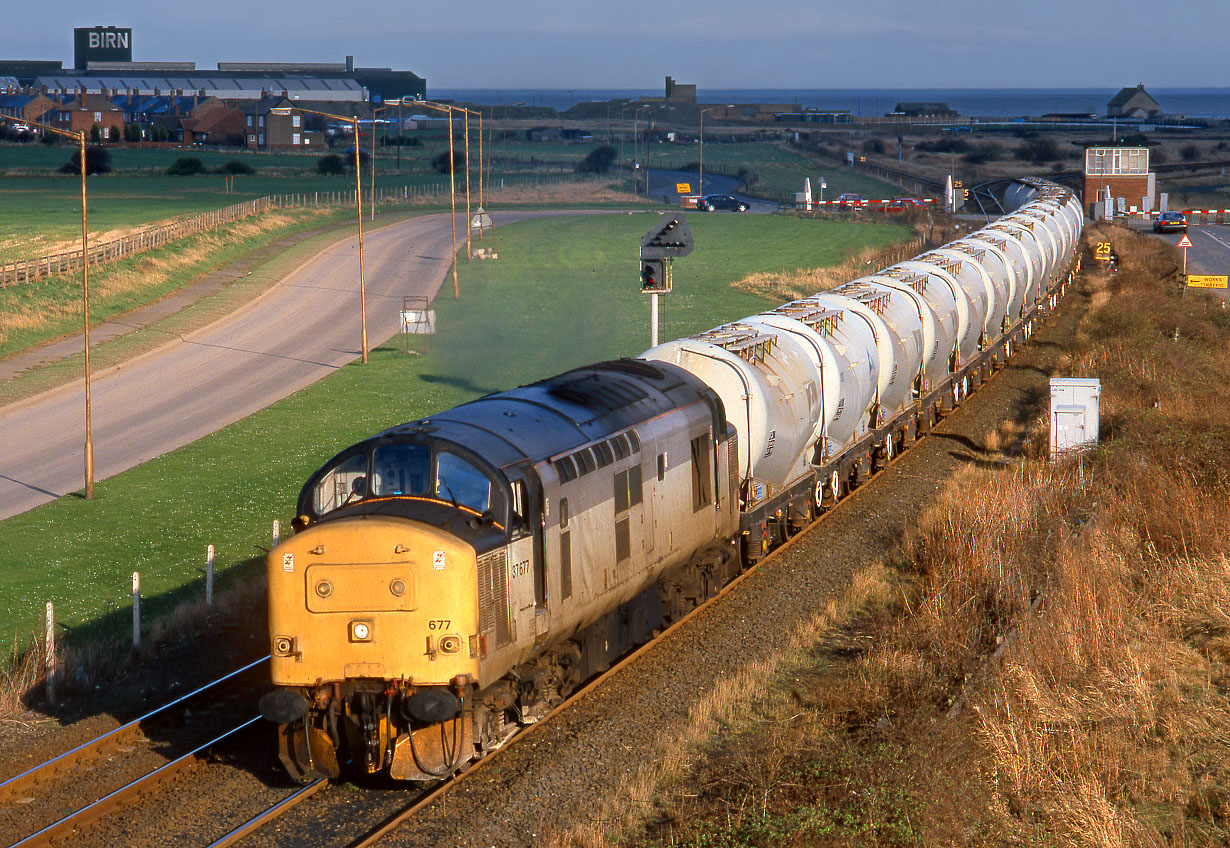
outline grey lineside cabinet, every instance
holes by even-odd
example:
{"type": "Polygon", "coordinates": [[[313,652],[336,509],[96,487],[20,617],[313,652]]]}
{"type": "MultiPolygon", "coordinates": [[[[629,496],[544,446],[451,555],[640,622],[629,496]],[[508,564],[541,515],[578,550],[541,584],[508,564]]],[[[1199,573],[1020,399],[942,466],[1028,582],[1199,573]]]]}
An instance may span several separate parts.
{"type": "Polygon", "coordinates": [[[1093,378],[1050,378],[1051,399],[1050,408],[1050,455],[1053,460],[1068,452],[1077,451],[1096,445],[1099,434],[1099,414],[1100,380],[1093,378]]]}

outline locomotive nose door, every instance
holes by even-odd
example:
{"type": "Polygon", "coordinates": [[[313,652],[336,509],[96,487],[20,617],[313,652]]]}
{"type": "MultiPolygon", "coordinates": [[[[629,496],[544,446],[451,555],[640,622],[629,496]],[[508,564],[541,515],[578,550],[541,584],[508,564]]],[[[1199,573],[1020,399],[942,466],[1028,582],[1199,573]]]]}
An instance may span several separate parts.
{"type": "Polygon", "coordinates": [[[532,626],[535,640],[545,640],[550,628],[549,598],[550,592],[544,552],[544,539],[546,519],[543,491],[540,477],[530,462],[523,462],[508,468],[506,472],[513,490],[513,509],[521,518],[513,526],[511,535],[514,561],[523,562],[528,560],[533,582],[532,604],[527,604],[525,609],[517,612],[533,616],[532,626]]]}

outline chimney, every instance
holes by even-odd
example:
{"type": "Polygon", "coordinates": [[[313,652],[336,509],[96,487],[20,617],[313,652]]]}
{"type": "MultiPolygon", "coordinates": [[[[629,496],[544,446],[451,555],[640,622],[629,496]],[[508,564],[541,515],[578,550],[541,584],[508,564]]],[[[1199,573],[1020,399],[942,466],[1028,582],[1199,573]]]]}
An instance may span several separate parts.
{"type": "Polygon", "coordinates": [[[347,73],[353,73],[354,69],[354,61],[352,55],[346,55],[346,69],[347,73]]]}

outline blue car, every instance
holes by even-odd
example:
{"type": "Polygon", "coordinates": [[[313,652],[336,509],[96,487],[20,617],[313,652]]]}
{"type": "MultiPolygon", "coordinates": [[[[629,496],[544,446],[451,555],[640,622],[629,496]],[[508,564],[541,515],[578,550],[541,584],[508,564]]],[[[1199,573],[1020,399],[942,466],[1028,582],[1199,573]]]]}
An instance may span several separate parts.
{"type": "Polygon", "coordinates": [[[745,212],[749,208],[747,204],[730,195],[709,195],[702,198],[697,205],[699,209],[706,211],[726,210],[740,212],[745,212]]]}

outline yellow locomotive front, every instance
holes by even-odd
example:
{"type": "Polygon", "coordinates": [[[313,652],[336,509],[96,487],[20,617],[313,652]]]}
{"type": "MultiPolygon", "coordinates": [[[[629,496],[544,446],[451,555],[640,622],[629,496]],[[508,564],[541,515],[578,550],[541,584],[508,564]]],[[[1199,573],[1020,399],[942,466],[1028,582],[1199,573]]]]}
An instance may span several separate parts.
{"type": "Polygon", "coordinates": [[[476,548],[503,544],[502,503],[495,475],[472,458],[432,445],[372,440],[335,459],[310,480],[301,496],[295,534],[271,551],[267,559],[273,691],[261,698],[261,714],[279,725],[279,758],[298,780],[337,776],[343,771],[384,772],[397,779],[428,780],[446,776],[479,752],[488,733],[487,706],[475,703],[480,684],[480,659],[486,652],[479,633],[476,548]]]}

